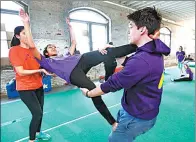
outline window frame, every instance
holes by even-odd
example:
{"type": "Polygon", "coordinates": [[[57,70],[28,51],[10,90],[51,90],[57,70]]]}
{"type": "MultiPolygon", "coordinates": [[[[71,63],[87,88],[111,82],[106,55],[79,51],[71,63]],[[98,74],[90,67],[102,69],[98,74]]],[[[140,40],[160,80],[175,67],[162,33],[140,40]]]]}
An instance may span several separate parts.
{"type": "Polygon", "coordinates": [[[172,34],[171,30],[167,27],[162,27],[160,30],[160,34],[164,36],[169,36],[170,41],[169,42],[169,46],[171,49],[171,35],[172,37],[171,33],[172,34]],[[169,32],[169,34],[163,33],[161,33],[161,29],[165,29],[164,28],[168,30],[169,32]]]}
{"type": "MultiPolygon", "coordinates": [[[[15,10],[6,9],[2,8],[0,8],[1,10],[1,14],[17,15],[19,15],[19,11],[15,10]]],[[[25,12],[29,13],[28,12],[28,5],[22,1],[11,1],[19,5],[24,8],[25,12]]],[[[2,39],[0,40],[3,41],[7,41],[7,46],[9,51],[9,44],[10,40],[2,39]]],[[[3,32],[5,31],[0,31],[3,32]]],[[[5,32],[7,32],[6,30],[5,32]]]]}
{"type": "MultiPolygon", "coordinates": [[[[70,17],[70,22],[74,22],[83,23],[87,24],[88,28],[89,36],[88,34],[89,41],[89,45],[90,49],[88,50],[93,51],[92,33],[92,25],[98,25],[105,26],[106,28],[106,42],[108,43],[110,40],[110,28],[111,20],[103,14],[102,13],[101,11],[88,7],[80,7],[82,8],[77,8],[69,11],[68,13],[70,14],[76,11],[85,10],[93,12],[98,14],[104,18],[104,20],[105,18],[107,22],[106,24],[102,23],[87,21],[83,20],[71,19],[70,17]]],[[[71,41],[71,36],[70,39],[71,41]]]]}

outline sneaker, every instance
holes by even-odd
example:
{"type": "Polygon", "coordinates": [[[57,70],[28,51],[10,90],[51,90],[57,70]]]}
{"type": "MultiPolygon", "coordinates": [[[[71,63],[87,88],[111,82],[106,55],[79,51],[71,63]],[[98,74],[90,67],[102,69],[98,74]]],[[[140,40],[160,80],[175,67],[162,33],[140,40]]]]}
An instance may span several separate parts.
{"type": "Polygon", "coordinates": [[[42,132],[40,132],[39,135],[36,136],[36,138],[41,140],[46,141],[51,139],[51,136],[49,134],[42,132]]]}
{"type": "MultiPolygon", "coordinates": [[[[39,142],[39,140],[37,138],[33,141],[35,142],[39,142]]],[[[29,141],[30,140],[26,141],[29,142],[29,141]]]]}

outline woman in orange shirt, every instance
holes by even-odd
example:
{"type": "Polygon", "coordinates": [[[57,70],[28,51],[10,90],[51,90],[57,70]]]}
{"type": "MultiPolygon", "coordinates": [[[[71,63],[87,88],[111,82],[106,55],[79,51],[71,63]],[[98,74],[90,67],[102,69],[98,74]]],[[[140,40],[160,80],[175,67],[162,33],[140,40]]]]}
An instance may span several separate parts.
{"type": "MultiPolygon", "coordinates": [[[[14,36],[11,42],[11,48],[9,52],[9,58],[12,65],[16,74],[15,76],[16,80],[16,88],[20,95],[21,100],[23,101],[30,111],[32,115],[32,118],[29,129],[29,134],[30,138],[29,142],[35,142],[39,140],[40,139],[45,140],[49,140],[51,136],[45,133],[41,132],[40,131],[43,114],[44,96],[44,94],[42,82],[42,78],[41,73],[46,73],[44,74],[51,75],[44,69],[40,69],[40,65],[37,62],[29,48],[28,42],[26,37],[25,32],[24,26],[19,26],[15,28],[14,32],[14,36]]],[[[21,19],[24,20],[26,19],[21,19]]]]}

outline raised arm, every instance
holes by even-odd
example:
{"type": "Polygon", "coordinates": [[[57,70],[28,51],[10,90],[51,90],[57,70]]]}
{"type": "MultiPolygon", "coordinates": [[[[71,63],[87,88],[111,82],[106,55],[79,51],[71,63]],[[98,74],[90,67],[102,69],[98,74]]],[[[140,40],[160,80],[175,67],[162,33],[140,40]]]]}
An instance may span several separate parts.
{"type": "Polygon", "coordinates": [[[70,54],[73,55],[75,51],[76,47],[76,43],[75,34],[74,34],[72,26],[71,26],[69,18],[66,18],[66,22],[68,25],[70,33],[71,39],[71,47],[69,49],[70,54]]]}
{"type": "Polygon", "coordinates": [[[34,56],[35,57],[40,60],[41,60],[41,56],[39,51],[38,50],[35,46],[32,36],[30,28],[30,23],[29,25],[30,20],[28,14],[26,13],[25,12],[22,8],[19,13],[19,15],[24,25],[25,34],[27,39],[28,44],[30,48],[30,49],[32,52],[34,56]]]}

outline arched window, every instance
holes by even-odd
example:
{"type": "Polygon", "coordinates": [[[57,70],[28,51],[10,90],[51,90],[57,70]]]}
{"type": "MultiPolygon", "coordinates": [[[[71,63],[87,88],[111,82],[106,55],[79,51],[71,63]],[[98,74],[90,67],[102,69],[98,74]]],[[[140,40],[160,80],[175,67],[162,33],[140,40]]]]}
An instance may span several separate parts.
{"type": "Polygon", "coordinates": [[[160,39],[169,47],[171,47],[171,31],[166,27],[162,28],[160,30],[160,39]]]}
{"type": "Polygon", "coordinates": [[[77,50],[79,50],[81,54],[82,53],[88,52],[94,50],[98,50],[96,49],[103,47],[108,41],[109,43],[109,29],[110,19],[103,13],[95,9],[89,8],[78,8],[73,10],[72,10],[69,12],[70,16],[70,22],[73,27],[74,32],[76,36],[77,46],[77,50]]]}
{"type": "Polygon", "coordinates": [[[1,57],[8,57],[8,54],[11,40],[13,36],[14,29],[16,26],[20,26],[23,25],[23,24],[19,16],[18,17],[20,8],[26,9],[27,11],[27,7],[28,6],[21,2],[5,1],[1,1],[1,57]]]}

